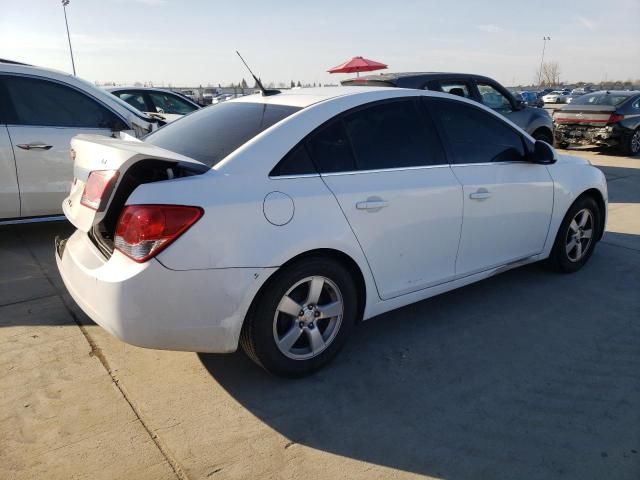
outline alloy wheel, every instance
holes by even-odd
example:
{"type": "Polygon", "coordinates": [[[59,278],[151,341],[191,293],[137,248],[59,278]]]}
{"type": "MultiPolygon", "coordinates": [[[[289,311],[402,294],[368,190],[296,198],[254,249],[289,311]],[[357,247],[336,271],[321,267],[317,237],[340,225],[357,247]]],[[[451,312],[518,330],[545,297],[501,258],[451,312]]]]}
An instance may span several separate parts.
{"type": "Polygon", "coordinates": [[[580,261],[587,253],[592,245],[594,224],[592,212],[586,208],[577,212],[569,225],[566,238],[565,247],[566,254],[569,260],[574,263],[580,261]]]}
{"type": "Polygon", "coordinates": [[[344,304],[342,295],[337,285],[328,278],[321,276],[311,276],[300,280],[288,289],[278,304],[273,320],[273,334],[276,345],[282,354],[294,360],[305,360],[317,356],[332,343],[340,329],[344,311],[344,304]]]}
{"type": "Polygon", "coordinates": [[[636,130],[633,135],[631,139],[631,153],[633,154],[637,154],[640,150],[640,130],[636,130]]]}

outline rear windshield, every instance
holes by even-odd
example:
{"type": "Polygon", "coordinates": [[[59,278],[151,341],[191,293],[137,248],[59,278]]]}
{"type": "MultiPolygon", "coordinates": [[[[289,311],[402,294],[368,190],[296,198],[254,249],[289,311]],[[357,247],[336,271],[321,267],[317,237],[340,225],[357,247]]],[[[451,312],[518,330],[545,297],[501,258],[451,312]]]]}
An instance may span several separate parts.
{"type": "Polygon", "coordinates": [[[195,112],[169,124],[144,138],[145,142],[155,145],[192,158],[212,167],[222,160],[232,152],[266,129],[301,109],[297,107],[258,103],[236,102],[227,102],[208,107],[195,112]]]}
{"type": "Polygon", "coordinates": [[[572,105],[597,105],[616,106],[622,103],[630,97],[627,95],[619,95],[608,93],[592,93],[580,97],[572,101],[572,105]]]}

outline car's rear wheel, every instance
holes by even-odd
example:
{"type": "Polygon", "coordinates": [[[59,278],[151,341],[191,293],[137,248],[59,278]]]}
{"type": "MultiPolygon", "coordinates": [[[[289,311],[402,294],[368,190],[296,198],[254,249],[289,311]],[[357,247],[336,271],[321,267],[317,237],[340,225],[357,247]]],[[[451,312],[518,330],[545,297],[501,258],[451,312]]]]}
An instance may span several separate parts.
{"type": "Polygon", "coordinates": [[[304,259],[282,269],[269,282],[254,303],[245,321],[241,335],[241,345],[249,357],[268,371],[280,376],[299,377],[319,369],[335,356],[346,340],[354,324],[358,310],[358,299],[355,284],[348,270],[334,259],[313,257],[304,259]]]}
{"type": "Polygon", "coordinates": [[[600,233],[601,212],[595,200],[589,196],[584,196],[575,201],[567,213],[558,231],[552,251],[547,264],[555,270],[566,273],[571,273],[580,269],[589,259],[593,252],[600,233]]]}
{"type": "Polygon", "coordinates": [[[620,150],[623,155],[634,156],[640,153],[640,126],[630,135],[622,141],[620,150]]]}

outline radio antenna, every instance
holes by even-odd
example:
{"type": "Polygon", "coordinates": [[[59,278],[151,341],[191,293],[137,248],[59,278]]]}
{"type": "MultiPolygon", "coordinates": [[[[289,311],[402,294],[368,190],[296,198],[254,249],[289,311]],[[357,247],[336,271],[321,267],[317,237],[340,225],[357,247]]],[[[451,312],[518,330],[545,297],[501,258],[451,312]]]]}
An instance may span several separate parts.
{"type": "Polygon", "coordinates": [[[252,71],[240,53],[236,49],[236,54],[238,55],[242,62],[250,73],[261,92],[262,96],[268,96],[275,95],[281,93],[281,90],[269,89],[265,89],[261,82],[252,71]]]}

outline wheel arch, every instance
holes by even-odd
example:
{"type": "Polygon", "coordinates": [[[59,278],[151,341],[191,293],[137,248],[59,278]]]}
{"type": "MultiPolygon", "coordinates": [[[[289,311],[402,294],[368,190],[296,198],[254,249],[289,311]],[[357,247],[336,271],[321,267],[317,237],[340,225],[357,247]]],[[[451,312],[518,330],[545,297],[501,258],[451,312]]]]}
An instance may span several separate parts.
{"type": "MultiPolygon", "coordinates": [[[[331,248],[318,248],[300,253],[294,256],[282,264],[260,287],[252,300],[249,308],[247,312],[247,317],[251,314],[260,297],[261,297],[277,275],[280,270],[291,265],[310,257],[321,258],[333,258],[346,267],[350,274],[354,280],[358,297],[358,313],[357,318],[358,322],[362,320],[367,300],[367,289],[364,275],[358,263],[349,255],[342,251],[331,248]]],[[[243,327],[246,320],[246,316],[243,322],[243,327]]]]}
{"type": "Polygon", "coordinates": [[[606,216],[606,204],[602,192],[596,188],[591,188],[586,190],[576,197],[572,205],[581,198],[586,197],[590,197],[594,199],[600,209],[600,213],[598,233],[597,240],[599,241],[603,236],[605,228],[606,216]]]}

